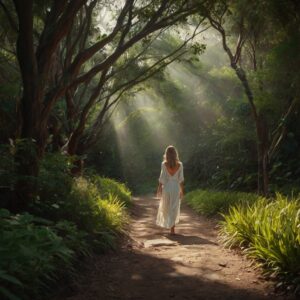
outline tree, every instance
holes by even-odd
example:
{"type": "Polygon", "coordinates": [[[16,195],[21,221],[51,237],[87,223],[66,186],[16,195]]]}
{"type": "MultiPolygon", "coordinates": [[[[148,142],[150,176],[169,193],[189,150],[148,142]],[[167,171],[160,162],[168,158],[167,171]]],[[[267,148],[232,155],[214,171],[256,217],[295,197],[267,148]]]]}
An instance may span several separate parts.
{"type": "MultiPolygon", "coordinates": [[[[79,123],[75,126],[68,143],[69,153],[74,153],[83,130],[89,113],[108,82],[109,77],[114,75],[113,70],[116,63],[135,45],[154,33],[169,27],[179,22],[184,22],[188,16],[195,14],[206,1],[142,1],[126,0],[121,8],[114,1],[60,0],[41,2],[14,0],[15,12],[10,13],[7,7],[11,4],[7,1],[1,1],[1,5],[17,34],[17,58],[19,63],[22,82],[22,95],[20,101],[20,121],[18,125],[20,132],[18,138],[25,142],[26,146],[19,147],[16,156],[20,174],[22,179],[17,183],[18,196],[15,204],[16,208],[23,209],[35,194],[34,179],[39,173],[39,160],[43,155],[48,141],[50,120],[56,104],[65,97],[71,117],[72,95],[81,87],[88,84],[95,78],[96,82],[94,90],[81,112],[79,123]],[[109,9],[113,17],[112,22],[107,28],[106,32],[101,32],[98,39],[90,39],[92,14],[102,8],[109,9]],[[63,55],[64,63],[61,67],[57,65],[59,53],[63,55]],[[33,183],[29,184],[28,178],[33,178],[33,183]],[[14,14],[16,12],[17,22],[14,22],[14,14]],[[77,27],[79,32],[71,31],[77,27]]],[[[107,96],[103,108],[106,113],[107,96]]],[[[103,117],[100,112],[98,121],[103,117]]],[[[94,128],[98,128],[96,122],[94,128]]],[[[134,85],[134,82],[128,84],[134,85]]]]}
{"type": "Polygon", "coordinates": [[[268,4],[262,3],[255,1],[250,3],[237,1],[232,2],[226,1],[220,1],[212,11],[208,12],[207,17],[211,25],[221,34],[223,48],[227,54],[229,59],[231,68],[234,70],[244,88],[245,93],[251,108],[253,120],[255,124],[257,140],[258,174],[258,192],[262,192],[264,195],[268,195],[269,175],[269,167],[270,161],[275,151],[279,146],[286,131],[286,121],[293,112],[299,99],[298,96],[286,100],[286,104],[283,109],[274,130],[270,132],[266,116],[262,110],[258,109],[258,105],[259,93],[263,93],[264,89],[264,84],[262,79],[257,72],[264,69],[264,60],[266,56],[265,51],[269,50],[273,45],[270,41],[273,33],[267,30],[263,31],[262,28],[267,28],[271,21],[266,18],[268,4]],[[252,70],[257,76],[259,89],[254,93],[253,83],[249,79],[252,70]],[[235,46],[231,46],[229,39],[229,31],[235,33],[236,40],[235,46]],[[263,50],[261,46],[267,35],[269,35],[268,45],[264,45],[263,50]],[[232,27],[228,28],[228,23],[232,27]],[[248,59],[249,64],[244,58],[248,59]]]}

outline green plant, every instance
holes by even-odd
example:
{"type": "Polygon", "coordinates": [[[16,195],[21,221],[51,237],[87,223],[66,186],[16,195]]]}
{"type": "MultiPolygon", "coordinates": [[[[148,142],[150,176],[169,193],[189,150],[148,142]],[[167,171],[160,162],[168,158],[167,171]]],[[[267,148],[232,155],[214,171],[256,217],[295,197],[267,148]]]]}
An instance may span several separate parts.
{"type": "Polygon", "coordinates": [[[60,202],[56,209],[58,215],[77,224],[79,228],[87,232],[89,235],[90,242],[94,245],[97,251],[102,251],[108,248],[114,247],[115,237],[123,231],[124,226],[127,221],[127,216],[124,203],[118,197],[111,193],[107,193],[105,198],[102,198],[98,186],[94,184],[92,180],[81,177],[74,180],[72,190],[70,194],[67,198],[60,202]]]}
{"type": "Polygon", "coordinates": [[[12,154],[13,148],[11,145],[8,145],[0,144],[0,176],[1,188],[5,188],[12,189],[14,184],[16,180],[16,175],[14,171],[15,167],[15,164],[14,159],[12,154]]]}
{"type": "Polygon", "coordinates": [[[259,198],[255,203],[249,204],[239,204],[235,207],[231,207],[228,215],[224,214],[224,219],[221,223],[220,239],[227,247],[239,246],[243,246],[247,255],[258,260],[265,268],[266,272],[281,276],[300,288],[300,267],[299,263],[300,259],[300,198],[289,198],[277,193],[275,199],[271,199],[259,198]]]}
{"type": "Polygon", "coordinates": [[[252,193],[234,192],[220,191],[206,190],[202,190],[198,189],[193,191],[189,193],[185,196],[185,200],[196,212],[201,213],[207,215],[213,215],[224,212],[228,211],[231,205],[239,203],[253,203],[258,197],[257,195],[252,193]]]}
{"type": "Polygon", "coordinates": [[[75,225],[65,221],[60,223],[56,224],[44,219],[35,217],[27,213],[16,215],[11,215],[8,210],[0,209],[0,225],[1,229],[0,236],[0,296],[10,299],[29,299],[36,298],[48,288],[53,281],[57,280],[60,274],[60,270],[72,272],[73,269],[72,264],[75,257],[76,253],[81,254],[88,255],[89,251],[85,239],[85,234],[77,230],[75,225]]]}
{"type": "Polygon", "coordinates": [[[131,205],[131,193],[129,189],[127,188],[125,184],[118,182],[115,180],[108,178],[96,176],[92,176],[92,182],[96,185],[100,193],[101,197],[101,198],[105,199],[109,198],[109,195],[112,195],[114,197],[112,199],[116,198],[127,206],[131,205]]]}
{"type": "Polygon", "coordinates": [[[41,200],[45,203],[46,202],[53,204],[59,199],[66,197],[70,193],[72,186],[73,180],[71,176],[70,171],[73,165],[73,159],[65,155],[58,153],[46,153],[42,161],[41,160],[41,165],[38,179],[39,191],[39,196],[41,200]]]}

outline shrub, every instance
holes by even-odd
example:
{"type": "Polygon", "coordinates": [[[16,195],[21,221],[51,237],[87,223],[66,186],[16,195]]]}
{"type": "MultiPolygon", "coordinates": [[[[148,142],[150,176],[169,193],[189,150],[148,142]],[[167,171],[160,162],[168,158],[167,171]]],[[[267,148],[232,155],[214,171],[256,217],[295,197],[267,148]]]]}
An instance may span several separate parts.
{"type": "Polygon", "coordinates": [[[9,145],[0,144],[0,199],[1,207],[5,207],[8,208],[11,202],[11,198],[14,187],[15,184],[17,180],[17,176],[15,170],[16,165],[14,159],[12,152],[13,152],[13,146],[9,145]]]}
{"type": "Polygon", "coordinates": [[[221,224],[220,238],[227,247],[237,246],[243,246],[247,255],[258,260],[264,266],[267,273],[271,273],[282,276],[286,279],[291,279],[293,284],[300,289],[300,197],[289,199],[277,193],[275,199],[269,200],[262,197],[254,203],[246,205],[241,204],[230,208],[228,215],[224,215],[224,220],[221,224]]]}
{"type": "MultiPolygon", "coordinates": [[[[29,207],[31,214],[27,213],[16,215],[11,215],[8,210],[0,210],[0,298],[11,299],[39,299],[44,294],[44,290],[57,280],[63,272],[72,272],[76,259],[89,254],[91,250],[99,252],[114,247],[117,235],[122,232],[127,221],[126,206],[131,202],[131,194],[125,185],[109,179],[95,176],[88,178],[72,178],[70,171],[72,160],[59,153],[47,153],[41,164],[39,177],[34,179],[38,186],[39,196],[35,197],[29,207]]],[[[0,179],[7,178],[2,183],[5,189],[11,190],[16,179],[13,173],[15,167],[14,162],[8,148],[0,148],[0,153],[6,153],[0,160],[0,179]],[[10,179],[6,176],[11,173],[10,179]]]]}
{"type": "Polygon", "coordinates": [[[71,192],[73,180],[70,171],[73,165],[72,158],[62,154],[58,153],[46,153],[45,156],[41,162],[40,170],[38,179],[39,195],[40,199],[44,202],[48,202],[54,203],[59,199],[66,197],[71,192]]]}
{"type": "MultiPolygon", "coordinates": [[[[33,209],[45,216],[50,214],[56,222],[52,222],[40,217],[36,217],[28,213],[13,216],[6,210],[0,210],[0,298],[17,299],[34,299],[39,297],[48,285],[55,281],[61,274],[59,270],[72,272],[75,259],[78,255],[83,256],[88,255],[91,249],[101,252],[115,246],[116,237],[123,229],[127,219],[124,202],[118,199],[114,194],[106,193],[106,198],[102,199],[98,187],[90,180],[83,178],[72,179],[71,189],[65,193],[65,198],[53,197],[48,197],[44,203],[42,199],[34,203],[33,209]]],[[[55,187],[48,183],[49,191],[55,187]]]]}
{"type": "Polygon", "coordinates": [[[62,220],[67,220],[75,223],[80,229],[85,231],[90,235],[89,238],[98,251],[108,248],[113,247],[116,235],[122,231],[127,219],[126,211],[124,206],[129,205],[131,198],[131,193],[126,186],[111,179],[101,177],[94,175],[89,178],[80,177],[75,179],[71,177],[69,171],[72,166],[72,161],[60,154],[47,154],[42,163],[40,175],[38,180],[40,192],[40,197],[34,201],[32,208],[32,212],[46,218],[57,221],[62,220]]]}
{"type": "Polygon", "coordinates": [[[63,201],[59,201],[55,206],[57,218],[64,218],[77,224],[79,228],[89,233],[92,244],[95,246],[97,251],[101,251],[108,248],[114,247],[115,236],[122,231],[127,220],[127,216],[124,203],[110,193],[107,194],[106,198],[102,198],[98,187],[91,180],[81,177],[74,180],[72,190],[69,196],[63,201]]]}
{"type": "Polygon", "coordinates": [[[12,189],[12,186],[15,182],[16,178],[16,174],[14,173],[15,165],[14,159],[12,153],[12,149],[11,145],[8,145],[0,144],[0,176],[1,188],[5,187],[11,189],[12,189]]]}
{"type": "Polygon", "coordinates": [[[125,204],[125,206],[129,206],[131,203],[131,193],[129,189],[127,188],[125,184],[121,183],[109,178],[106,178],[97,176],[93,176],[92,178],[92,182],[96,185],[100,193],[101,197],[101,198],[106,199],[110,197],[110,195],[117,199],[125,204]]]}
{"type": "Polygon", "coordinates": [[[248,203],[252,203],[259,197],[255,194],[238,192],[212,191],[213,190],[202,190],[198,189],[188,193],[185,197],[186,202],[197,212],[207,215],[214,215],[218,213],[223,213],[227,211],[231,205],[244,202],[248,203]]]}
{"type": "Polygon", "coordinates": [[[35,217],[27,213],[16,215],[12,215],[6,210],[0,209],[0,224],[1,228],[0,237],[0,296],[6,299],[29,299],[36,298],[48,287],[51,282],[55,280],[62,269],[72,271],[72,263],[75,256],[76,252],[86,255],[89,253],[87,244],[84,240],[85,234],[77,230],[75,225],[65,221],[55,224],[47,220],[35,217]]]}

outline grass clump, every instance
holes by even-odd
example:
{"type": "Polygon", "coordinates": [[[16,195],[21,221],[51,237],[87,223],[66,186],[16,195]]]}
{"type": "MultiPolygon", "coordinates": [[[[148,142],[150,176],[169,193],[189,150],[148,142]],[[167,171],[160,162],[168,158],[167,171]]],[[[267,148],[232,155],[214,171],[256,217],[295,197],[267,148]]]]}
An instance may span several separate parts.
{"type": "Polygon", "coordinates": [[[68,198],[63,201],[59,201],[51,207],[56,210],[55,218],[62,219],[62,218],[77,224],[78,228],[88,233],[90,241],[97,252],[101,252],[109,248],[114,248],[116,237],[123,232],[125,224],[127,223],[127,216],[125,204],[113,193],[106,192],[105,197],[102,197],[99,187],[89,178],[82,177],[74,179],[72,188],[68,198]]]}
{"type": "Polygon", "coordinates": [[[115,180],[108,178],[97,176],[93,176],[92,181],[96,186],[99,191],[102,198],[105,199],[112,197],[115,198],[124,203],[124,205],[128,207],[132,203],[131,192],[126,186],[125,184],[118,182],[115,180]]]}
{"type": "Polygon", "coordinates": [[[256,194],[239,192],[216,191],[210,190],[204,190],[198,189],[188,193],[185,197],[185,201],[197,212],[209,216],[215,215],[215,214],[227,212],[232,205],[239,203],[253,203],[258,197],[256,194]]]}
{"type": "Polygon", "coordinates": [[[300,197],[290,199],[277,193],[274,199],[259,198],[255,203],[249,204],[239,204],[229,209],[229,214],[224,214],[224,219],[221,223],[220,237],[224,244],[229,247],[238,246],[245,248],[245,252],[248,256],[257,260],[263,266],[266,273],[270,273],[283,279],[283,282],[287,282],[293,286],[299,293],[300,289],[300,197]]]}

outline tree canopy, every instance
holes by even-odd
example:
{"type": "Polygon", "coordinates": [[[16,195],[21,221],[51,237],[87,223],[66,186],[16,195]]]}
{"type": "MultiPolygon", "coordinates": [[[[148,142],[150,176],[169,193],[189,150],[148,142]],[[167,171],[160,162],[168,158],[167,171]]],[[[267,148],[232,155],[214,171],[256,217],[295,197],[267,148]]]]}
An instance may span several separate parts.
{"type": "Polygon", "coordinates": [[[297,159],[297,117],[299,106],[299,76],[297,69],[299,58],[299,16],[296,1],[286,1],[283,8],[281,1],[179,1],[78,1],[1,1],[2,40],[1,55],[1,142],[9,147],[14,147],[13,158],[18,179],[15,183],[18,194],[15,206],[24,205],[37,193],[34,178],[38,177],[40,162],[47,152],[60,152],[75,157],[73,172],[78,172],[82,167],[82,160],[95,163],[103,174],[115,165],[114,176],[129,181],[123,159],[131,164],[132,156],[142,158],[136,162],[144,161],[144,166],[154,178],[155,171],[148,166],[147,152],[152,160],[159,161],[163,148],[169,143],[179,144],[196,185],[209,182],[222,186],[255,189],[267,195],[273,185],[273,177],[280,171],[292,179],[297,169],[283,159],[292,148],[291,160],[297,159]],[[122,134],[122,145],[117,144],[122,134]],[[109,156],[102,157],[98,151],[109,156]],[[241,163],[248,167],[240,169],[241,163]],[[240,154],[232,156],[232,152],[240,154]]]}

